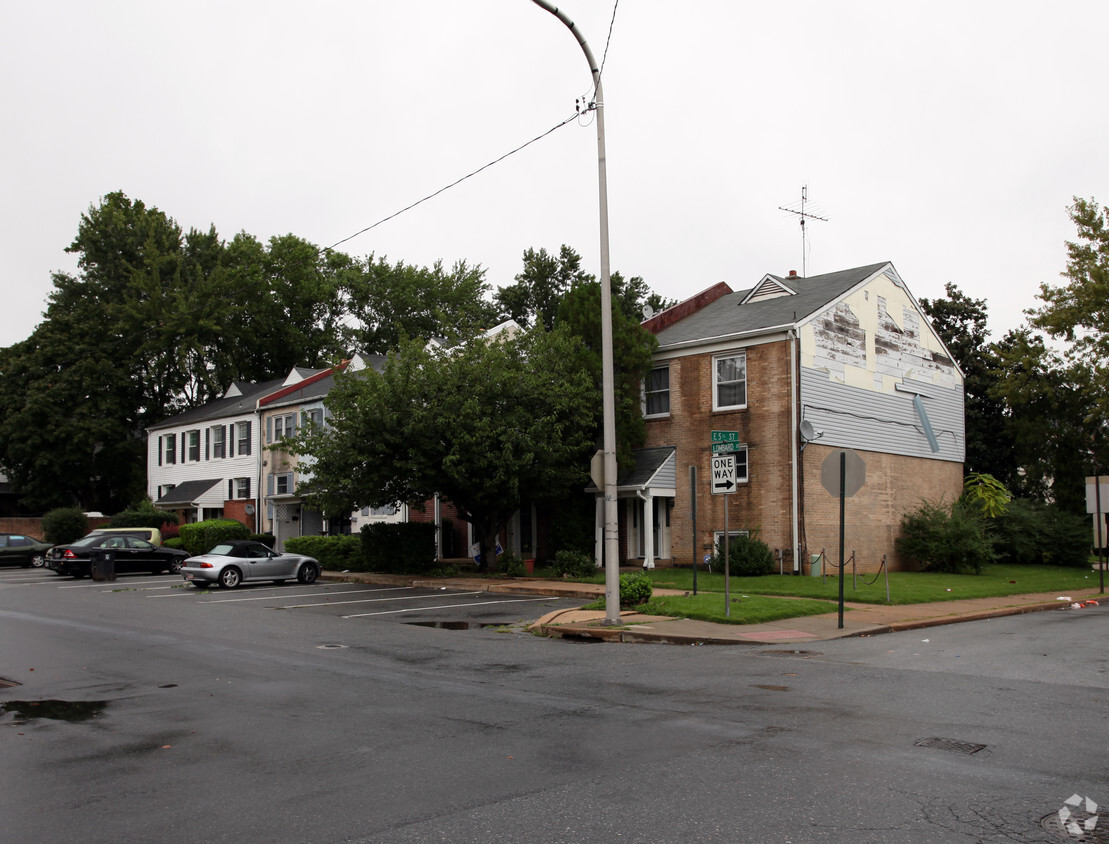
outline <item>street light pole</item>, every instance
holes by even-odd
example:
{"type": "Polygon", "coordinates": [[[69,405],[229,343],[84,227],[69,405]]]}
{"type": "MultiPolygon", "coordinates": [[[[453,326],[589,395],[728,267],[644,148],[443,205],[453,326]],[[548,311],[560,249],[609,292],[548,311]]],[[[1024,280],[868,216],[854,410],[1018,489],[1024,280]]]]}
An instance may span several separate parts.
{"type": "Polygon", "coordinates": [[[619,560],[619,541],[617,511],[617,469],[616,454],[614,374],[607,185],[603,91],[600,71],[590,48],[573,21],[560,10],[545,0],[531,0],[536,4],[556,17],[571,31],[584,52],[594,81],[598,153],[601,282],[602,336],[603,446],[604,544],[606,612],[605,624],[618,624],[620,619],[619,560]]]}

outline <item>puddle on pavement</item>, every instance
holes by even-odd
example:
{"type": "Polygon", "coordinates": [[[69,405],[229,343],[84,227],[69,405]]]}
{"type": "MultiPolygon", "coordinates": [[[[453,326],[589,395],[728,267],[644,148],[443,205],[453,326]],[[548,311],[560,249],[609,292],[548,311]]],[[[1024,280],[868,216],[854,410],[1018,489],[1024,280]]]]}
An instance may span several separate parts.
{"type": "Polygon", "coordinates": [[[419,626],[439,629],[458,630],[497,628],[508,625],[501,623],[490,623],[459,621],[416,621],[404,623],[411,626],[419,626]]]}
{"type": "Polygon", "coordinates": [[[81,701],[44,700],[40,701],[10,701],[0,704],[0,710],[14,714],[19,720],[29,720],[39,718],[71,722],[87,721],[100,715],[107,705],[108,701],[81,701]]]}
{"type": "Polygon", "coordinates": [[[799,656],[807,658],[824,655],[820,652],[806,650],[788,649],[773,649],[769,650],[760,650],[758,653],[766,655],[784,656],[799,656]]]}

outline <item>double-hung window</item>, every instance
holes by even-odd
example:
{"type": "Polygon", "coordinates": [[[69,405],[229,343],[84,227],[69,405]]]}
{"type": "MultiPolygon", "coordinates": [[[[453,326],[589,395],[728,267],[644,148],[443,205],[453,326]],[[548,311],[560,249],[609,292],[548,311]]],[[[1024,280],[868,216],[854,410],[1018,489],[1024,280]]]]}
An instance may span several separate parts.
{"type": "Polygon", "coordinates": [[[234,481],[234,498],[239,499],[249,499],[251,494],[250,485],[250,478],[236,478],[234,481]]]}
{"type": "Polygon", "coordinates": [[[275,482],[275,495],[290,495],[293,490],[293,477],[292,473],[285,473],[274,476],[275,482]]]}
{"type": "Polygon", "coordinates": [[[226,447],[225,443],[226,431],[223,425],[211,427],[210,434],[211,450],[212,458],[224,458],[226,455],[226,447]]]}
{"type": "Polygon", "coordinates": [[[177,462],[176,457],[176,434],[168,434],[163,437],[164,453],[164,462],[167,464],[174,464],[177,462]]]}
{"type": "Polygon", "coordinates": [[[251,455],[251,422],[246,421],[236,423],[237,447],[237,451],[239,455],[251,455]]]}
{"type": "Polygon", "coordinates": [[[199,462],[200,458],[200,430],[187,431],[185,435],[186,438],[187,462],[199,462]]]}
{"type": "Polygon", "coordinates": [[[668,415],[670,411],[670,391],[669,366],[662,366],[651,370],[646,377],[644,383],[644,416],[659,416],[668,415]]]}
{"type": "Polygon", "coordinates": [[[713,361],[713,410],[744,408],[747,404],[746,377],[746,356],[744,351],[715,357],[713,361]]]}

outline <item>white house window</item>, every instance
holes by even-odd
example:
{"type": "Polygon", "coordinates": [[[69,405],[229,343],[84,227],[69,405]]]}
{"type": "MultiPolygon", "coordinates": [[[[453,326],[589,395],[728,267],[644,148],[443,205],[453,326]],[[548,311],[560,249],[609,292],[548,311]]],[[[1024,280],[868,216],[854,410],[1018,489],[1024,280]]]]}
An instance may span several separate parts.
{"type": "Polygon", "coordinates": [[[159,498],[163,498],[171,491],[175,488],[176,484],[164,484],[159,487],[159,498]]]}
{"type": "Polygon", "coordinates": [[[224,458],[226,455],[226,447],[225,443],[226,431],[224,425],[219,425],[211,428],[210,435],[212,454],[212,458],[224,458]]]}
{"type": "Polygon", "coordinates": [[[742,408],[747,406],[746,381],[746,357],[744,352],[714,358],[713,372],[714,410],[742,408]]]}
{"type": "Polygon", "coordinates": [[[670,411],[670,390],[669,365],[653,369],[646,377],[644,383],[644,416],[655,416],[668,415],[670,411]]]}
{"type": "Polygon", "coordinates": [[[363,508],[363,515],[382,517],[387,517],[394,516],[397,512],[397,508],[395,504],[390,504],[384,506],[363,508]]]}
{"type": "Polygon", "coordinates": [[[234,498],[239,499],[249,499],[251,495],[250,485],[250,478],[236,478],[234,481],[234,498]]]}
{"type": "Polygon", "coordinates": [[[236,422],[237,446],[238,455],[251,455],[251,422],[236,422]]]}
{"type": "Polygon", "coordinates": [[[195,430],[186,432],[187,457],[187,461],[192,462],[198,462],[200,459],[200,430],[195,430]]]}
{"type": "Polygon", "coordinates": [[[275,475],[275,495],[288,495],[292,493],[292,473],[275,475]]]}
{"type": "Polygon", "coordinates": [[[303,419],[305,423],[317,426],[322,426],[323,422],[323,412],[322,408],[314,408],[308,410],[303,413],[303,419]]]}
{"type": "Polygon", "coordinates": [[[170,434],[163,437],[164,451],[164,460],[166,464],[176,464],[176,434],[170,434]]]}
{"type": "Polygon", "coordinates": [[[735,458],[736,472],[736,483],[746,483],[749,479],[749,471],[748,448],[746,445],[742,445],[733,453],[735,458]]]}

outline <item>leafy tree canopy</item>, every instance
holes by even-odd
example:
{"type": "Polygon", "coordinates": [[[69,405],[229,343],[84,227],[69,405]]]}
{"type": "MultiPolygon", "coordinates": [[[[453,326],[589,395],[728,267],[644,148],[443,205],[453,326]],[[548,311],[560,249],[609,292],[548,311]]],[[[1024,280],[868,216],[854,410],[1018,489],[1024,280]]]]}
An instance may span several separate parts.
{"type": "Polygon", "coordinates": [[[294,452],[313,456],[313,476],[304,489],[312,503],[326,512],[344,512],[358,506],[425,501],[437,492],[454,503],[482,540],[483,559],[490,560],[497,532],[525,500],[542,500],[584,482],[600,400],[593,379],[578,364],[583,353],[580,341],[562,327],[549,332],[539,328],[510,337],[478,338],[446,352],[412,341],[389,355],[382,372],[368,370],[339,377],[328,399],[330,428],[305,430],[290,447],[294,452]]]}

